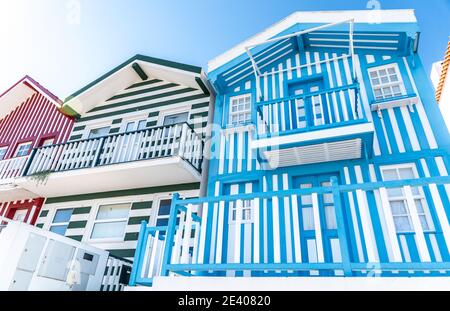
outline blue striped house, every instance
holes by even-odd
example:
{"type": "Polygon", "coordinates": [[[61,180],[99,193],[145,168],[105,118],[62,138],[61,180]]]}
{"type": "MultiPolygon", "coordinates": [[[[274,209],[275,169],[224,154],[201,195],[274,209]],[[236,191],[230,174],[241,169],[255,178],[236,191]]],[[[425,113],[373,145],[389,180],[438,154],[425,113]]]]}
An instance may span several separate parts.
{"type": "Polygon", "coordinates": [[[288,276],[447,276],[450,271],[450,157],[450,137],[435,101],[433,91],[418,54],[420,31],[413,10],[296,12],[209,62],[208,77],[216,92],[214,118],[209,139],[209,164],[206,197],[193,199],[173,199],[170,219],[167,227],[150,227],[143,222],[137,248],[131,284],[151,285],[156,276],[288,276]]]}

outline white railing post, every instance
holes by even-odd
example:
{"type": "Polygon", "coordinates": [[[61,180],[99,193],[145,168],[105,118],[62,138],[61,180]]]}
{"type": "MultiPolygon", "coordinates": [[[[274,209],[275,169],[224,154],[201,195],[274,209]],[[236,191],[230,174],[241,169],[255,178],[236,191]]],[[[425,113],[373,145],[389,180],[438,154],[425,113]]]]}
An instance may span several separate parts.
{"type": "Polygon", "coordinates": [[[183,123],[182,130],[182,134],[179,147],[179,153],[178,153],[180,157],[184,158],[186,146],[187,136],[188,129],[189,129],[186,123],[183,123]]]}

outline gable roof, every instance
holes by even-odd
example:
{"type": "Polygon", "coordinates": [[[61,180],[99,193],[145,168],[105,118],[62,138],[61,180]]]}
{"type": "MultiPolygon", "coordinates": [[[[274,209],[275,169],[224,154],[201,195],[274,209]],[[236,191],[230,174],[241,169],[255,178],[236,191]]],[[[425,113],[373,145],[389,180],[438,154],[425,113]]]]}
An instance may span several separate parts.
{"type": "Polygon", "coordinates": [[[63,109],[67,114],[75,116],[83,115],[91,110],[97,105],[102,103],[114,96],[118,92],[136,83],[148,80],[150,77],[185,85],[193,88],[200,89],[205,93],[209,93],[210,89],[205,75],[200,67],[137,54],[123,63],[108,72],[73,94],[66,99],[64,104],[63,109]]]}
{"type": "MultiPolygon", "coordinates": [[[[348,11],[299,11],[292,14],[255,35],[235,46],[229,50],[208,62],[208,74],[247,52],[245,47],[253,46],[260,43],[277,36],[287,29],[299,24],[306,25],[311,25],[328,24],[347,20],[354,19],[355,24],[367,24],[364,28],[379,28],[379,23],[414,24],[413,27],[408,28],[410,35],[418,31],[417,20],[413,10],[350,10],[348,11]]],[[[362,25],[354,29],[357,30],[362,30],[362,25]]]]}
{"type": "Polygon", "coordinates": [[[40,93],[59,108],[62,106],[62,101],[55,95],[45,88],[40,84],[29,76],[27,75],[20,80],[0,95],[0,119],[3,118],[29,98],[36,93],[40,93]]]}

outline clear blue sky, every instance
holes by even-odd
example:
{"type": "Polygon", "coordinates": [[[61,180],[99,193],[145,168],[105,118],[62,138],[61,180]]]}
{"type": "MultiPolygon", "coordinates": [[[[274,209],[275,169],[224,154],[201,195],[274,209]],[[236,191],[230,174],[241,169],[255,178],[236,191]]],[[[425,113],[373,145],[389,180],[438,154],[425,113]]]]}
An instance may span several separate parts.
{"type": "MultiPolygon", "coordinates": [[[[220,54],[248,37],[257,33],[295,11],[302,10],[323,10],[366,9],[368,0],[222,0],[34,0],[0,0],[0,93],[24,75],[29,74],[61,98],[64,98],[130,57],[138,53],[206,67],[207,61],[220,54]]],[[[450,30],[450,0],[379,0],[382,9],[414,8],[422,30],[420,53],[428,71],[432,63],[443,57],[450,30]]]]}

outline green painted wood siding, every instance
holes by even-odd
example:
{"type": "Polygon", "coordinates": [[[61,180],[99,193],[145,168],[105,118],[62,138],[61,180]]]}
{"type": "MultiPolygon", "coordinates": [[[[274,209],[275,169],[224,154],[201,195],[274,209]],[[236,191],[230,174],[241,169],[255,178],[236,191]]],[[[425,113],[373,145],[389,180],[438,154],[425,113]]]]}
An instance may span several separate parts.
{"type": "Polygon", "coordinates": [[[126,122],[126,118],[135,115],[143,114],[147,116],[147,127],[152,127],[156,126],[162,109],[170,109],[180,107],[185,107],[190,114],[189,122],[199,134],[205,135],[205,129],[207,122],[209,110],[209,95],[204,94],[203,90],[196,89],[171,82],[154,79],[148,81],[137,83],[119,92],[104,103],[97,106],[76,121],[70,140],[80,140],[88,129],[90,124],[100,123],[111,126],[109,134],[115,134],[119,132],[123,122],[126,122]]]}

